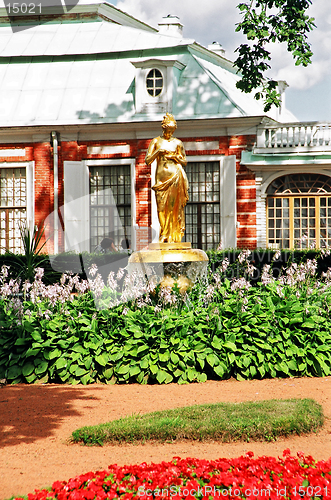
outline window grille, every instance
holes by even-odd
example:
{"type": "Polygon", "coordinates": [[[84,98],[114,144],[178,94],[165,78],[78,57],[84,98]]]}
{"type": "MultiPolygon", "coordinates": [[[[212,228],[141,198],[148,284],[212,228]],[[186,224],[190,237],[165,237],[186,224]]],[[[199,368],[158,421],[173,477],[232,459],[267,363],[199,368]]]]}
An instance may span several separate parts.
{"type": "Polygon", "coordinates": [[[152,69],[148,74],[146,80],[147,93],[153,97],[155,97],[161,94],[163,87],[163,78],[161,72],[157,69],[152,69]]]}
{"type": "Polygon", "coordinates": [[[306,248],[324,248],[331,245],[331,178],[323,175],[315,174],[295,174],[281,177],[275,180],[269,187],[267,191],[267,241],[268,247],[305,249],[306,248]]]}
{"type": "Polygon", "coordinates": [[[25,226],[26,222],[26,205],[27,201],[26,188],[26,168],[0,168],[0,186],[1,190],[0,205],[0,238],[1,254],[6,250],[10,250],[16,253],[22,253],[23,249],[23,243],[21,237],[20,228],[25,226]]]}
{"type": "Polygon", "coordinates": [[[209,162],[189,162],[185,168],[187,174],[189,185],[189,200],[186,207],[185,214],[186,222],[185,241],[191,242],[193,247],[205,250],[210,249],[216,249],[220,241],[220,163],[211,161],[209,162]]]}
{"type": "Polygon", "coordinates": [[[111,166],[93,166],[89,167],[90,181],[90,224],[91,252],[98,245],[104,237],[112,236],[115,242],[115,246],[119,247],[122,239],[127,237],[131,241],[131,186],[130,165],[113,165],[111,166]]]}

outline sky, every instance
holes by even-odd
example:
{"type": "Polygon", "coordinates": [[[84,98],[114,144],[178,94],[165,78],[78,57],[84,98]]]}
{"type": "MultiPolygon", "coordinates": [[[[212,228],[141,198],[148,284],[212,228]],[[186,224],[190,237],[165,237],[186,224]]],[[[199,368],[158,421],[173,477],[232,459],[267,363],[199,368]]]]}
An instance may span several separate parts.
{"type": "MultiPolygon", "coordinates": [[[[286,91],[286,106],[299,120],[308,121],[331,122],[331,17],[330,0],[313,0],[308,12],[310,16],[315,18],[316,27],[309,35],[309,40],[313,53],[312,63],[307,68],[295,66],[292,56],[282,44],[274,45],[272,50],[273,58],[271,63],[272,68],[267,76],[277,80],[285,80],[289,86],[286,91]]],[[[183,33],[185,37],[193,39],[201,45],[207,46],[215,41],[219,42],[225,50],[225,56],[234,62],[236,56],[234,51],[239,44],[246,41],[242,34],[235,32],[236,23],[240,22],[241,18],[237,5],[240,0],[118,0],[112,4],[156,28],[161,19],[169,14],[178,16],[184,26],[183,33]]]]}
{"type": "MultiPolygon", "coordinates": [[[[282,44],[273,45],[272,52],[273,56],[271,64],[272,68],[268,74],[272,78],[278,80],[285,80],[289,86],[286,91],[286,106],[299,120],[308,121],[331,122],[331,17],[330,0],[314,0],[309,10],[309,15],[315,18],[316,28],[310,33],[309,38],[313,52],[312,63],[307,67],[295,66],[292,56],[282,44]]],[[[243,35],[235,31],[236,23],[240,22],[241,18],[237,5],[240,0],[166,0],[118,0],[112,4],[156,28],[162,17],[170,14],[178,16],[184,27],[183,33],[185,37],[192,38],[197,42],[206,47],[215,41],[219,42],[225,50],[225,56],[234,62],[236,56],[234,51],[239,44],[245,41],[243,35]]]]}
{"type": "MultiPolygon", "coordinates": [[[[268,74],[272,78],[278,80],[285,80],[289,86],[286,91],[286,107],[295,115],[298,120],[305,121],[331,122],[331,58],[330,54],[331,40],[331,17],[330,0],[313,0],[308,12],[310,16],[315,18],[316,27],[309,35],[309,41],[313,52],[312,63],[307,67],[295,66],[292,56],[283,44],[272,44],[272,67],[268,74]]],[[[234,52],[237,46],[245,40],[242,34],[235,32],[236,23],[240,22],[241,16],[237,6],[240,0],[113,0],[108,3],[111,3],[120,9],[156,28],[163,17],[169,14],[178,16],[184,27],[184,37],[189,38],[206,47],[215,41],[219,42],[225,50],[225,57],[233,61],[237,58],[234,52]]],[[[98,3],[103,0],[79,0],[78,4],[98,3]]],[[[71,4],[70,0],[62,0],[62,3],[71,4]]],[[[4,6],[4,0],[0,0],[0,6],[4,6]]]]}

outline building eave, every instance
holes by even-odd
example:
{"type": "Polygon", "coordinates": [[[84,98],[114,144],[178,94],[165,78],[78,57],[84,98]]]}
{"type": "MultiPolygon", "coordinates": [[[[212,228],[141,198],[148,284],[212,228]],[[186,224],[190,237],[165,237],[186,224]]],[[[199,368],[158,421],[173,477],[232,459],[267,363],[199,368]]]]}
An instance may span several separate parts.
{"type": "MultiPolygon", "coordinates": [[[[0,127],[0,144],[13,143],[19,143],[31,141],[36,142],[49,139],[51,131],[56,130],[60,135],[63,140],[71,138],[78,140],[82,138],[93,140],[97,137],[101,140],[127,140],[139,138],[150,138],[161,131],[161,124],[160,117],[146,121],[139,121],[108,123],[82,123],[69,125],[57,123],[44,125],[36,125],[4,127],[0,127]]],[[[217,136],[228,135],[248,135],[256,133],[256,129],[262,123],[265,118],[264,116],[254,116],[250,117],[210,118],[177,119],[177,136],[184,137],[200,137],[202,129],[205,135],[217,136]]]]}

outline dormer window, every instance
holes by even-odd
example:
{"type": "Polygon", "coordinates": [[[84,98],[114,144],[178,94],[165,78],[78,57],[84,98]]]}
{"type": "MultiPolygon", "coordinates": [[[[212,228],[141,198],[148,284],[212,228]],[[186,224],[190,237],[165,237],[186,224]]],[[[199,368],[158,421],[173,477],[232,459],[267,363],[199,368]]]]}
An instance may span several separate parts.
{"type": "Polygon", "coordinates": [[[155,59],[141,59],[130,62],[136,67],[135,84],[135,105],[136,113],[142,113],[151,116],[163,114],[166,112],[172,113],[176,100],[176,94],[179,80],[181,73],[186,66],[178,60],[165,58],[155,59]]]}
{"type": "Polygon", "coordinates": [[[155,97],[161,94],[163,87],[163,78],[162,74],[159,70],[154,68],[155,69],[150,70],[147,76],[146,81],[146,86],[148,94],[152,96],[153,97],[155,97]]]}

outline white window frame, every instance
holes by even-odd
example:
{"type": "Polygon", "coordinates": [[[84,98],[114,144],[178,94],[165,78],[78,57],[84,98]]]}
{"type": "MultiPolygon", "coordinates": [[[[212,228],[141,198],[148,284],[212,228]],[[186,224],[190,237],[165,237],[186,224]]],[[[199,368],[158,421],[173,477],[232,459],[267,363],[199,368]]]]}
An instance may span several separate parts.
{"type": "Polygon", "coordinates": [[[267,208],[266,204],[267,194],[267,189],[274,180],[285,175],[311,173],[325,175],[331,177],[331,169],[316,168],[316,165],[312,164],[308,166],[303,165],[301,166],[271,171],[263,170],[256,172],[255,180],[256,186],[256,208],[257,248],[267,248],[267,208]]]}
{"type": "Polygon", "coordinates": [[[132,227],[131,236],[131,249],[134,250],[136,249],[136,181],[135,177],[136,169],[136,163],[135,159],[129,158],[123,158],[119,159],[101,159],[85,160],[84,162],[87,168],[93,166],[130,165],[131,191],[131,229],[132,227]]]}
{"type": "Polygon", "coordinates": [[[145,59],[145,60],[130,61],[136,67],[135,86],[135,101],[136,113],[149,114],[156,114],[168,112],[172,112],[178,84],[179,73],[185,68],[185,65],[174,59],[145,59]],[[151,96],[147,90],[147,74],[153,69],[159,70],[163,78],[163,85],[162,92],[157,96],[151,96]]]}
{"type": "Polygon", "coordinates": [[[26,168],[26,215],[27,227],[32,233],[34,229],[35,213],[34,203],[35,201],[35,164],[34,160],[29,162],[0,162],[0,169],[11,168],[26,168]]]}

